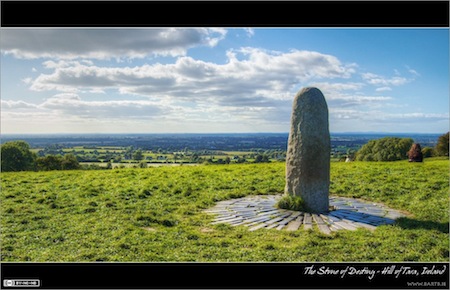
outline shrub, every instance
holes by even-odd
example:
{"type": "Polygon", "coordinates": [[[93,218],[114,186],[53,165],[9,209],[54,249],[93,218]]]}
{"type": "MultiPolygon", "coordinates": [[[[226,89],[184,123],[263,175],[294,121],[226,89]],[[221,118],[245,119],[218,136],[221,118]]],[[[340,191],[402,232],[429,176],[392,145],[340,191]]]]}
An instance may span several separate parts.
{"type": "Polygon", "coordinates": [[[37,160],[37,166],[38,170],[46,171],[55,170],[61,170],[62,168],[62,164],[61,166],[62,161],[62,157],[61,156],[53,155],[49,155],[44,157],[39,157],[37,160]]]}
{"type": "Polygon", "coordinates": [[[411,147],[411,148],[408,152],[408,157],[410,162],[422,162],[423,160],[423,155],[422,150],[420,144],[416,143],[414,143],[411,147]]]}
{"type": "Polygon", "coordinates": [[[76,157],[72,154],[67,154],[66,156],[65,154],[61,161],[61,168],[64,170],[73,170],[80,169],[80,165],[76,157]]]}
{"type": "Polygon", "coordinates": [[[423,157],[426,158],[431,157],[435,155],[434,149],[431,147],[424,147],[422,150],[423,157]]]}

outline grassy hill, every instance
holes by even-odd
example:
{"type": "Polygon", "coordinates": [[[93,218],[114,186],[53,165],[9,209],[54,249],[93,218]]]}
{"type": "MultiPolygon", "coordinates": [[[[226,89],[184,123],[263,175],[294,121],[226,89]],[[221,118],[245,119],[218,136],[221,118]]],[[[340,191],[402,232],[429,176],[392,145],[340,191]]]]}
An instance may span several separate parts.
{"type": "Polygon", "coordinates": [[[218,201],[253,194],[282,194],[284,187],[284,163],[253,164],[165,168],[123,169],[96,171],[68,171],[1,173],[1,260],[6,261],[77,261],[211,261],[215,262],[256,261],[330,261],[424,261],[428,262],[449,261],[449,160],[426,159],[424,163],[392,162],[331,163],[331,195],[362,198],[366,200],[383,203],[392,208],[403,210],[410,213],[409,217],[400,219],[395,226],[381,226],[373,232],[363,229],[355,231],[340,231],[329,236],[321,234],[318,230],[308,231],[302,229],[294,232],[263,229],[251,233],[246,226],[233,227],[225,224],[211,225],[214,216],[201,212],[218,201]]]}

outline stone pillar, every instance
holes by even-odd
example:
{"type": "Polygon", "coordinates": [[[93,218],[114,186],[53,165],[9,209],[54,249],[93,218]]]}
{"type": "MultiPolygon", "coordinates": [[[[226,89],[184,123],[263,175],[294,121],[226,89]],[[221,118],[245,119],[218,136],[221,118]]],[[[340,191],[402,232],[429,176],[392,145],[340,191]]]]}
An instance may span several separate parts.
{"type": "Polygon", "coordinates": [[[330,156],[331,146],[329,130],[328,110],[326,101],[320,89],[309,87],[301,90],[296,96],[293,103],[293,109],[291,119],[291,127],[289,135],[286,162],[286,179],[285,194],[300,196],[303,200],[308,211],[317,213],[320,212],[327,212],[329,208],[330,163],[330,156]]]}

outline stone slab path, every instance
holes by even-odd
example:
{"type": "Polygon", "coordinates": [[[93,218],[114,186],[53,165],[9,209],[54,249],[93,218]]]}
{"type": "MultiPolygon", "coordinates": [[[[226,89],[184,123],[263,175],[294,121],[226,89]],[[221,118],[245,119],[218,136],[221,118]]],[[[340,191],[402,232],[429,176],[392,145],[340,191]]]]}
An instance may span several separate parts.
{"type": "Polygon", "coordinates": [[[257,196],[251,196],[218,202],[213,208],[204,211],[216,215],[213,224],[225,223],[235,226],[246,226],[252,231],[264,228],[269,229],[273,228],[279,230],[295,231],[303,227],[304,230],[316,228],[322,233],[327,234],[341,230],[355,230],[359,228],[365,228],[373,231],[377,226],[393,224],[397,218],[407,216],[398,210],[391,209],[381,204],[364,201],[358,199],[339,197],[330,197],[330,206],[334,206],[335,210],[322,214],[308,213],[275,208],[276,203],[281,197],[281,195],[259,195],[257,196]]]}

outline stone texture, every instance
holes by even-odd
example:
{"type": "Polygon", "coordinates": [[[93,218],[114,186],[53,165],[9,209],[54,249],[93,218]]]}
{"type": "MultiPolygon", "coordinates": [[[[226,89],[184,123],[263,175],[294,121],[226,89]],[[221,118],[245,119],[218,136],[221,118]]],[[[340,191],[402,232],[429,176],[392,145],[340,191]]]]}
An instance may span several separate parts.
{"type": "Polygon", "coordinates": [[[285,194],[300,196],[304,201],[308,211],[317,213],[322,212],[327,212],[329,208],[330,161],[330,156],[331,144],[330,140],[327,104],[323,95],[319,89],[307,87],[301,90],[294,99],[291,120],[291,127],[289,135],[286,162],[286,181],[285,194]]]}

